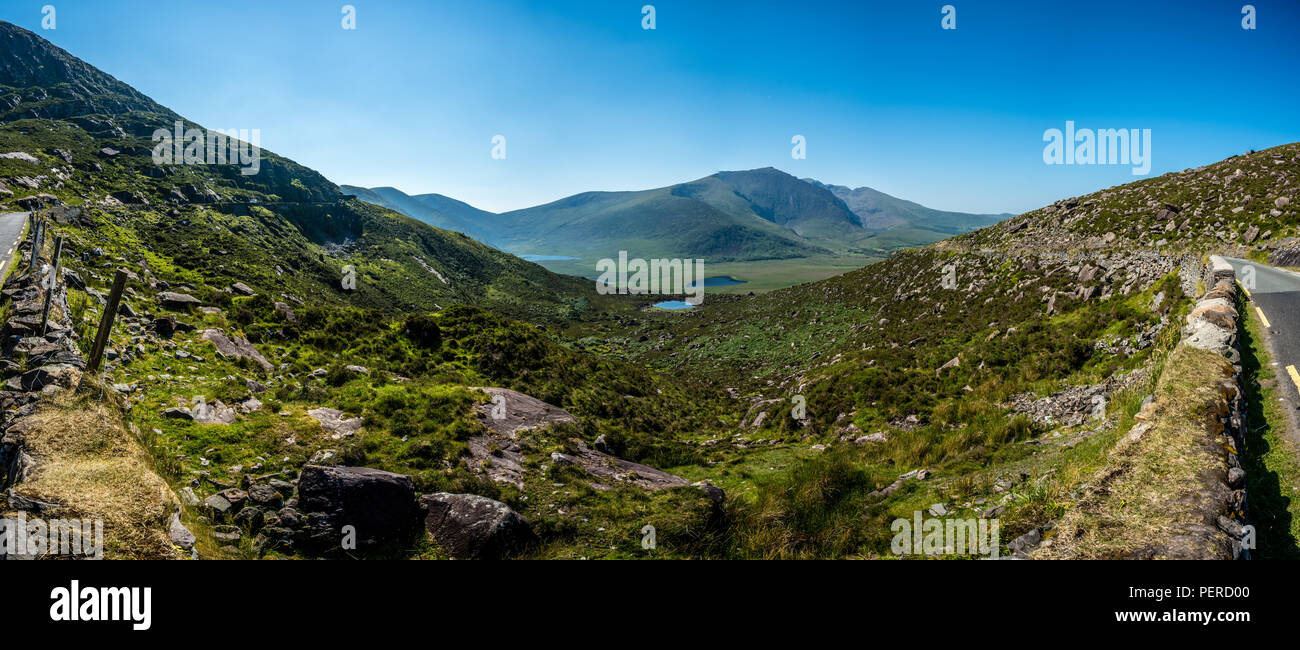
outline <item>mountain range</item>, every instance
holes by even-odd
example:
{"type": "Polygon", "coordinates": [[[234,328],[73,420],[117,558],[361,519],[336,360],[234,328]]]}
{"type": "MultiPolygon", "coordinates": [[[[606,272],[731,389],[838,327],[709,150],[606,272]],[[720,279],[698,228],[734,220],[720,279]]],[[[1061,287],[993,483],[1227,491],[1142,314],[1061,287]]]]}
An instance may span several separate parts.
{"type": "Polygon", "coordinates": [[[515,254],[588,258],[609,257],[624,249],[643,257],[701,257],[710,262],[754,261],[821,256],[875,255],[904,246],[922,245],[1001,221],[1010,214],[973,214],[938,211],[864,187],[853,189],[798,178],[772,167],[741,171],[724,171],[693,181],[648,190],[584,192],[546,204],[502,213],[491,213],[439,194],[408,195],[392,187],[365,188],[343,185],[341,191],[441,228],[462,232],[482,242],[515,254]]]}

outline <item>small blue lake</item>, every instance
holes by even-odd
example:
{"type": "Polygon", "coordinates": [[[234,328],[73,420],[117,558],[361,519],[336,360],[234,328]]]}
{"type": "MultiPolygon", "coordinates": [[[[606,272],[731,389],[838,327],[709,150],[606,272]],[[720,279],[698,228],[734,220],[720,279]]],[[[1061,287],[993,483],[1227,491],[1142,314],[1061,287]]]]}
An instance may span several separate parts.
{"type": "Polygon", "coordinates": [[[669,310],[680,310],[693,308],[695,306],[683,301],[671,300],[673,301],[663,301],[653,304],[652,306],[657,308],[669,310]]]}
{"type": "Polygon", "coordinates": [[[704,279],[703,286],[708,287],[729,286],[734,285],[745,284],[747,281],[741,281],[729,276],[716,276],[704,279]]]}

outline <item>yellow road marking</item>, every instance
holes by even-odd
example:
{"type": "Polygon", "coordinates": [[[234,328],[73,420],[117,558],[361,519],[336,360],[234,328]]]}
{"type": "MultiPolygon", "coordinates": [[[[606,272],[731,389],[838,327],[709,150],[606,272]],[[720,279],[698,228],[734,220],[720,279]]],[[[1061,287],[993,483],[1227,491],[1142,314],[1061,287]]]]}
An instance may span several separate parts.
{"type": "Polygon", "coordinates": [[[1249,299],[1253,299],[1253,297],[1250,292],[1246,287],[1244,284],[1239,284],[1247,297],[1249,299]]]}
{"type": "Polygon", "coordinates": [[[1294,365],[1288,365],[1287,368],[1288,373],[1297,389],[1298,392],[1300,392],[1300,375],[1294,365]]]}
{"type": "Polygon", "coordinates": [[[1260,308],[1256,306],[1256,310],[1260,319],[1262,323],[1265,328],[1270,328],[1271,326],[1268,320],[1260,308]]]}

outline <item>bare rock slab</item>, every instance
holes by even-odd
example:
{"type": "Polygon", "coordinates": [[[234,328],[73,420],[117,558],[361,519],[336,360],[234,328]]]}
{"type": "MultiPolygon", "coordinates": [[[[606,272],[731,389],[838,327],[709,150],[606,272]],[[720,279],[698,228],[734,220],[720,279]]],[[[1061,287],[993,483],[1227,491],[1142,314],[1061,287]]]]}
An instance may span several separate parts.
{"type": "Polygon", "coordinates": [[[419,499],[420,508],[425,514],[424,524],[427,533],[455,559],[500,559],[519,551],[537,540],[529,522],[507,505],[485,497],[471,494],[453,494],[444,492],[425,495],[419,499]]]}

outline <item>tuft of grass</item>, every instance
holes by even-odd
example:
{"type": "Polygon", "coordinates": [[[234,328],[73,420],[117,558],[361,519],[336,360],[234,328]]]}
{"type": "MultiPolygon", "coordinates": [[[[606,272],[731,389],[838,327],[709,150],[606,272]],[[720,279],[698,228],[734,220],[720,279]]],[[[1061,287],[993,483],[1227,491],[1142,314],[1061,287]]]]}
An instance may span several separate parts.
{"type": "Polygon", "coordinates": [[[33,475],[14,486],[15,491],[24,496],[61,505],[50,515],[59,518],[102,519],[104,530],[104,557],[110,559],[172,559],[180,557],[179,550],[170,543],[167,533],[168,518],[177,510],[178,500],[167,485],[150,467],[150,458],[125,429],[120,416],[114,409],[87,396],[66,393],[45,403],[31,417],[25,433],[25,446],[38,461],[33,475]]]}

